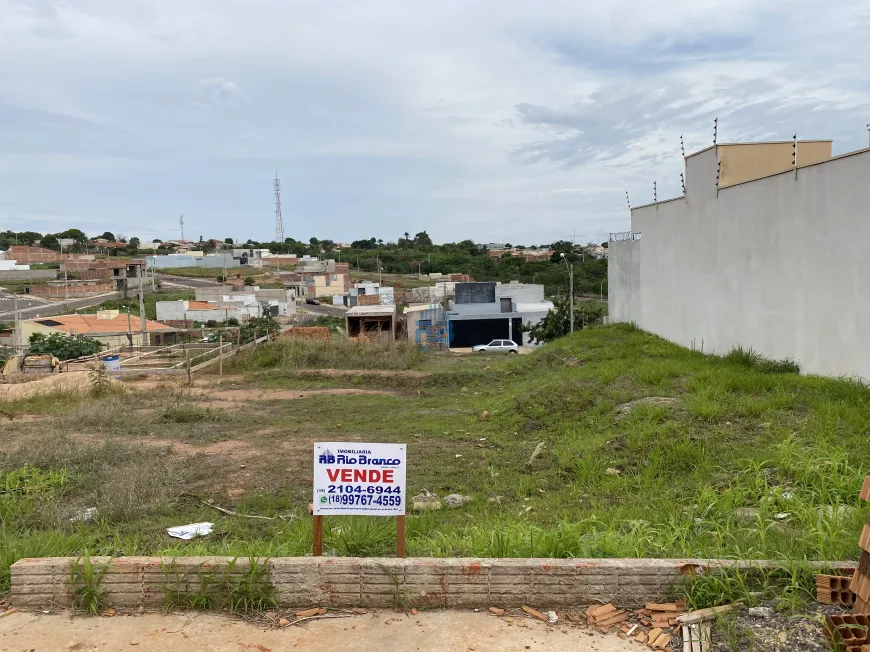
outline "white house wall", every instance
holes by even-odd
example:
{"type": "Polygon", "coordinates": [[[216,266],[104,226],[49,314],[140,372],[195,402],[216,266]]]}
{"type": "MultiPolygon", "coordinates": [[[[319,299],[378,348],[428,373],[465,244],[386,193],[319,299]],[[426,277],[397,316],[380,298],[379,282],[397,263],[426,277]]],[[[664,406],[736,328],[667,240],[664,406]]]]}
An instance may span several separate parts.
{"type": "Polygon", "coordinates": [[[866,243],[870,242],[870,149],[797,170],[797,177],[789,172],[719,190],[715,186],[715,149],[687,159],[688,201],[678,200],[632,210],[632,231],[643,233],[640,242],[610,242],[609,298],[612,321],[630,321],[679,344],[722,354],[738,345],[751,348],[766,357],[795,359],[807,373],[870,377],[870,340],[865,333],[870,320],[870,293],[867,288],[870,266],[866,243]]]}

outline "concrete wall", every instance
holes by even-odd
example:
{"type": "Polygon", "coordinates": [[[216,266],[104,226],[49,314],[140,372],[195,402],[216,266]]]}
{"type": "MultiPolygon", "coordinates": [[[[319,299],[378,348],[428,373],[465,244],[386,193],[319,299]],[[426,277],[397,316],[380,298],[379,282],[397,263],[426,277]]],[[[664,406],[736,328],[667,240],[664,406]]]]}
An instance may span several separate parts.
{"type": "Polygon", "coordinates": [[[211,320],[222,322],[232,318],[242,321],[247,319],[252,312],[241,306],[224,306],[216,310],[201,310],[189,308],[189,302],[182,300],[176,301],[156,301],[157,320],[164,322],[177,322],[194,321],[205,322],[211,320]]]}
{"type": "Polygon", "coordinates": [[[608,276],[607,280],[608,294],[608,315],[611,322],[630,322],[640,323],[642,312],[643,299],[640,284],[640,265],[642,240],[626,240],[609,242],[610,257],[608,264],[608,276]]]}
{"type": "Polygon", "coordinates": [[[19,280],[53,280],[57,278],[58,274],[58,270],[50,269],[37,269],[35,270],[0,270],[0,281],[19,280]]]}
{"type": "MultiPolygon", "coordinates": [[[[689,575],[681,574],[683,568],[703,568],[715,574],[726,568],[739,568],[751,573],[782,567],[773,562],[684,559],[502,559],[375,558],[371,559],[330,557],[286,558],[263,560],[279,606],[377,607],[396,608],[398,598],[409,607],[453,608],[498,606],[509,609],[531,604],[540,609],[612,602],[631,607],[675,598],[689,575]]],[[[161,609],[166,591],[195,594],[201,577],[226,572],[230,557],[91,557],[91,563],[106,569],[100,586],[108,593],[109,607],[161,609]]],[[[71,569],[77,558],[20,559],[11,566],[11,601],[17,608],[26,609],[71,605],[71,569]]],[[[240,558],[231,574],[241,577],[250,570],[250,559],[240,558]]],[[[828,562],[824,565],[843,572],[853,569],[855,564],[828,562]]]]}
{"type": "Polygon", "coordinates": [[[496,286],[496,300],[503,297],[510,297],[514,303],[538,303],[544,301],[544,286],[540,284],[507,283],[496,286]]]}
{"type": "Polygon", "coordinates": [[[233,259],[229,252],[224,254],[208,255],[175,254],[159,255],[152,255],[146,256],[147,268],[157,267],[157,269],[195,267],[206,268],[237,268],[241,265],[238,260],[233,259]]]}
{"type": "Polygon", "coordinates": [[[870,198],[870,149],[799,169],[797,179],[792,171],[719,190],[717,198],[715,183],[715,157],[708,151],[687,159],[687,201],[678,200],[632,210],[632,231],[642,232],[639,261],[634,262],[632,248],[611,242],[610,264],[616,270],[626,267],[626,283],[622,283],[610,273],[610,311],[613,321],[633,319],[640,326],[684,346],[703,347],[705,352],[725,353],[736,345],[752,348],[767,358],[794,358],[805,372],[832,375],[850,374],[870,379],[870,344],[865,331],[870,319],[870,257],[865,253],[870,236],[870,220],[866,219],[870,198]],[[634,296],[630,280],[632,265],[639,267],[639,301],[634,296]]]}
{"type": "MultiPolygon", "coordinates": [[[[717,150],[721,167],[719,184],[720,188],[767,176],[792,169],[794,148],[792,141],[784,142],[728,144],[718,146],[717,150]]],[[[831,158],[832,141],[798,141],[797,160],[799,166],[820,162],[831,158]]]]}
{"type": "Polygon", "coordinates": [[[485,303],[492,303],[496,301],[496,284],[493,282],[481,282],[477,283],[456,283],[455,288],[455,303],[460,304],[485,303]]]}

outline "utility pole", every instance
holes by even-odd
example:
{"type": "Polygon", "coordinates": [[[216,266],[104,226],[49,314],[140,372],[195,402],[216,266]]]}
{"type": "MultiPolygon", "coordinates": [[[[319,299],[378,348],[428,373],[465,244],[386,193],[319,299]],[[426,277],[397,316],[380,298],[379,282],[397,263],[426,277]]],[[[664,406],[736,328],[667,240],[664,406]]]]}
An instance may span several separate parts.
{"type": "MultiPolygon", "coordinates": [[[[69,304],[68,285],[68,280],[67,263],[65,260],[62,264],[64,265],[64,276],[65,298],[65,311],[69,310],[68,302],[69,304]]],[[[61,243],[61,258],[63,261],[63,246],[61,243]]]]}
{"type": "Polygon", "coordinates": [[[574,333],[574,283],[573,264],[569,263],[563,252],[560,256],[565,263],[569,273],[569,311],[570,309],[569,323],[570,333],[574,333]]]}
{"type": "Polygon", "coordinates": [[[144,290],[142,280],[141,269],[141,265],[136,265],[136,277],[138,281],[140,318],[141,326],[141,339],[140,346],[143,346],[147,344],[146,333],[146,321],[144,301],[144,290]]]}
{"type": "Polygon", "coordinates": [[[23,352],[23,348],[21,340],[21,333],[20,314],[18,306],[18,294],[14,294],[15,335],[14,344],[16,355],[21,355],[23,352]]]}

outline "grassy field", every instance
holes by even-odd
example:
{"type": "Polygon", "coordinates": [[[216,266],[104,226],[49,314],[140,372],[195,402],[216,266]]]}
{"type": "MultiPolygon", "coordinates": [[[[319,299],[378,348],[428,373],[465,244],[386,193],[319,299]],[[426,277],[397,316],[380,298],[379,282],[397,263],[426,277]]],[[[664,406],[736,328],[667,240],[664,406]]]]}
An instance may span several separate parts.
{"type": "MultiPolygon", "coordinates": [[[[134,383],[101,398],[60,396],[0,405],[0,588],[8,581],[7,566],[19,557],[80,554],[158,554],[301,555],[310,551],[311,445],[315,440],[408,442],[408,498],[422,492],[468,495],[474,500],[461,508],[408,514],[408,554],[420,556],[611,557],[615,556],[761,558],[795,561],[856,559],[860,529],[869,512],[857,499],[863,477],[870,469],[870,390],[855,381],[798,376],[789,364],[766,362],[740,350],[724,357],[703,356],[624,325],[582,331],[529,355],[507,358],[422,353],[412,347],[372,347],[338,340],[326,343],[279,342],[234,363],[224,378],[201,378],[197,389],[134,383]],[[166,536],[166,527],[206,520],[216,523],[211,536],[181,543],[166,536]],[[268,521],[222,515],[201,500],[249,514],[276,517],[268,521]],[[89,506],[99,509],[95,522],[70,521],[89,506]]],[[[391,555],[394,531],[391,519],[326,518],[325,549],[337,555],[391,555]]]]}
{"type": "Polygon", "coordinates": [[[376,272],[357,271],[351,268],[350,274],[351,278],[354,282],[363,281],[371,281],[376,282],[380,281],[383,285],[391,286],[398,285],[404,288],[412,288],[434,286],[436,281],[426,276],[418,277],[418,274],[388,274],[384,273],[380,275],[376,272]]]}

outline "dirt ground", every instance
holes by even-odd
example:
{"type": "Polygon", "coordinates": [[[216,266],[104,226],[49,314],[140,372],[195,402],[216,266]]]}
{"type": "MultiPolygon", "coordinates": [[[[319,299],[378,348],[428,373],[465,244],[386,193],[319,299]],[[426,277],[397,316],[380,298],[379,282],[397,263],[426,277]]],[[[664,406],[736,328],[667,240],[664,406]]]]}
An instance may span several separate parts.
{"type": "Polygon", "coordinates": [[[558,652],[619,652],[637,650],[637,646],[612,635],[604,636],[586,629],[514,619],[510,620],[468,611],[433,611],[410,615],[388,612],[372,612],[362,616],[316,621],[300,626],[275,629],[205,613],[153,614],[99,618],[23,613],[14,613],[0,619],[0,651],[45,652],[63,651],[96,652],[128,651],[146,652],[220,652],[224,651],[281,652],[287,650],[316,650],[320,652],[380,651],[509,652],[539,651],[558,652]]]}

